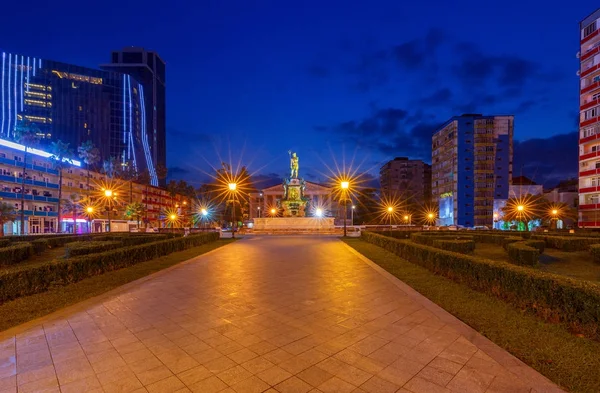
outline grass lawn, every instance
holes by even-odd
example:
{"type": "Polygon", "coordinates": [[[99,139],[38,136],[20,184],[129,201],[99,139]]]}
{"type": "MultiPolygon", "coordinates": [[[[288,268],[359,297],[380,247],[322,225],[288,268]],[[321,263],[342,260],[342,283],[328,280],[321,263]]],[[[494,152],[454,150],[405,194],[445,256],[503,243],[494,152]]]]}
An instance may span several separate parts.
{"type": "MultiPolygon", "coordinates": [[[[0,332],[13,327],[53,312],[65,307],[98,295],[125,284],[207,252],[231,243],[231,239],[220,240],[137,264],[130,267],[98,275],[67,286],[60,286],[45,292],[20,298],[0,305],[0,332]]],[[[44,253],[40,256],[50,259],[64,255],[64,248],[62,247],[44,253]]],[[[27,263],[41,263],[32,259],[27,263]]]]}
{"type": "MultiPolygon", "coordinates": [[[[546,248],[540,258],[539,270],[567,276],[578,279],[592,281],[600,284],[600,264],[594,263],[592,259],[591,255],[588,251],[568,252],[563,252],[559,250],[546,248]]],[[[507,254],[501,246],[490,244],[476,243],[475,256],[483,257],[494,260],[500,260],[509,262],[507,254]]]]}
{"type": "MultiPolygon", "coordinates": [[[[600,392],[600,342],[574,336],[561,325],[550,324],[542,322],[533,316],[527,314],[498,299],[476,291],[433,273],[426,269],[411,263],[381,248],[358,239],[346,239],[346,243],[419,292],[487,337],[562,387],[572,392],[600,392]]],[[[491,249],[490,255],[496,251],[491,249]]]]}

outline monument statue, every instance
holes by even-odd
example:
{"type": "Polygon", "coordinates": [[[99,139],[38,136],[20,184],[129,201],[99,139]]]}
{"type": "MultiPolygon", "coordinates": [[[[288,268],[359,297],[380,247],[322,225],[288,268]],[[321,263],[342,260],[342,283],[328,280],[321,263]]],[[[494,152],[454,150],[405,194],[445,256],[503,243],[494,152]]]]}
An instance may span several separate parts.
{"type": "Polygon", "coordinates": [[[284,189],[284,197],[280,202],[280,206],[283,210],[283,217],[304,217],[305,215],[307,205],[309,201],[304,195],[304,191],[306,186],[304,179],[299,178],[299,158],[297,153],[292,153],[290,149],[288,152],[290,156],[290,176],[284,179],[283,185],[284,189]]]}
{"type": "Polygon", "coordinates": [[[299,158],[295,152],[293,153],[292,154],[291,150],[287,152],[290,154],[290,169],[291,171],[290,178],[296,179],[298,178],[299,166],[299,158]]]}

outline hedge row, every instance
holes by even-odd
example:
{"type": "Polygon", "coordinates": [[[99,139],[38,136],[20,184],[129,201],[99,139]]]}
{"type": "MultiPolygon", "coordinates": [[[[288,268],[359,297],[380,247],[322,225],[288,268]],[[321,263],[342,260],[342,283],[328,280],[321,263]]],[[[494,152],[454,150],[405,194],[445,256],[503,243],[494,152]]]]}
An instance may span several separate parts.
{"type": "Polygon", "coordinates": [[[20,262],[29,258],[33,255],[34,251],[33,246],[29,243],[18,243],[11,246],[7,247],[0,248],[0,266],[6,266],[15,264],[20,262]]]}
{"type": "Polygon", "coordinates": [[[497,296],[518,307],[530,310],[546,320],[566,322],[571,325],[572,329],[596,340],[600,340],[600,287],[594,284],[500,261],[495,261],[446,251],[408,241],[395,239],[368,232],[362,232],[363,239],[381,247],[409,261],[422,266],[437,274],[442,275],[482,292],[497,296]]]}
{"type": "Polygon", "coordinates": [[[475,243],[472,236],[461,235],[453,236],[431,236],[420,233],[413,233],[410,237],[411,240],[417,243],[463,254],[470,254],[474,252],[475,248],[475,243]]]}
{"type": "Polygon", "coordinates": [[[142,245],[120,248],[105,252],[64,259],[58,259],[39,266],[34,266],[29,269],[0,273],[0,303],[23,296],[29,295],[45,291],[52,286],[65,285],[79,281],[86,278],[133,265],[142,262],[214,241],[219,239],[219,232],[211,232],[159,241],[142,245]]]}
{"type": "Polygon", "coordinates": [[[506,250],[508,254],[509,258],[511,262],[517,265],[532,266],[537,266],[539,261],[540,253],[539,249],[533,247],[527,244],[529,242],[514,242],[506,245],[506,250]]]}
{"type": "Polygon", "coordinates": [[[0,248],[6,247],[10,245],[11,243],[10,239],[2,238],[4,239],[0,239],[0,248]]]}
{"type": "Polygon", "coordinates": [[[65,246],[65,257],[68,258],[95,253],[105,252],[109,250],[118,248],[123,246],[122,242],[118,241],[92,241],[90,242],[77,242],[67,243],[65,246]]]}
{"type": "Polygon", "coordinates": [[[581,251],[585,251],[589,249],[591,245],[596,244],[600,244],[600,238],[584,237],[575,237],[557,236],[533,235],[531,239],[540,240],[544,240],[546,247],[551,248],[558,249],[566,252],[581,251]]]}

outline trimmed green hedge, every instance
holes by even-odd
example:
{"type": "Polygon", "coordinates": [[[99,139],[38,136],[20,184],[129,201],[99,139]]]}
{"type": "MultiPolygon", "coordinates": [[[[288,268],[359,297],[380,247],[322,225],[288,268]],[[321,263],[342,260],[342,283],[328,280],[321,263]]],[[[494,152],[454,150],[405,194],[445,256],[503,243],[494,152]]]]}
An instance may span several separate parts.
{"type": "Polygon", "coordinates": [[[120,269],[142,262],[217,240],[219,240],[219,232],[211,232],[164,240],[142,245],[121,248],[105,252],[64,259],[58,259],[44,264],[21,270],[7,271],[0,273],[0,303],[20,297],[45,291],[52,286],[65,285],[83,280],[83,279],[110,271],[120,269]]]}
{"type": "Polygon", "coordinates": [[[516,242],[512,243],[508,243],[506,246],[506,250],[508,254],[509,258],[511,262],[517,265],[532,266],[536,266],[539,261],[540,254],[539,250],[535,248],[530,246],[525,242],[516,242]]]}
{"type": "Polygon", "coordinates": [[[10,239],[5,238],[1,238],[3,239],[0,239],[0,248],[6,247],[10,245],[11,243],[10,239]]]}
{"type": "Polygon", "coordinates": [[[520,237],[512,236],[508,236],[508,237],[503,238],[501,244],[504,249],[507,250],[507,246],[510,244],[518,242],[522,242],[524,239],[520,237]]]}
{"type": "Polygon", "coordinates": [[[548,321],[561,321],[569,324],[573,330],[600,341],[600,287],[587,281],[582,281],[500,261],[495,261],[446,251],[408,241],[395,239],[368,232],[362,232],[363,239],[381,247],[409,261],[422,266],[434,272],[464,284],[476,290],[500,297],[519,308],[527,309],[548,321]]]}
{"type": "Polygon", "coordinates": [[[20,262],[29,258],[33,255],[34,251],[33,246],[29,243],[19,243],[8,247],[0,248],[0,266],[6,266],[15,264],[20,262]]]}
{"type": "Polygon", "coordinates": [[[577,237],[555,236],[551,236],[533,235],[531,239],[538,240],[544,240],[546,247],[550,248],[559,249],[566,252],[580,251],[584,251],[588,250],[591,245],[596,244],[600,244],[600,238],[584,237],[577,237]]]}
{"type": "Polygon", "coordinates": [[[591,245],[589,249],[592,255],[593,261],[597,263],[600,263],[600,244],[596,244],[598,245],[591,245]]]}
{"type": "Polygon", "coordinates": [[[50,246],[48,239],[37,239],[32,241],[29,243],[33,246],[34,252],[38,255],[47,250],[50,246]]]}
{"type": "Polygon", "coordinates": [[[435,236],[427,235],[420,233],[413,233],[410,237],[411,240],[417,243],[463,254],[470,254],[474,252],[475,248],[475,243],[472,236],[462,235],[435,236]]]}
{"type": "Polygon", "coordinates": [[[69,258],[84,255],[95,253],[98,253],[118,248],[123,246],[122,242],[118,241],[92,241],[90,242],[77,242],[67,243],[65,246],[65,258],[69,258]]]}

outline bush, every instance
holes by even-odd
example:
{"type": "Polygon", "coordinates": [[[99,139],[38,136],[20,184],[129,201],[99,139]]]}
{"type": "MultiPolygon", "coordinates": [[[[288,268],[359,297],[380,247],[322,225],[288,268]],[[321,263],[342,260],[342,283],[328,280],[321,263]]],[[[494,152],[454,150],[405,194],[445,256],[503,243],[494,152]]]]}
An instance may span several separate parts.
{"type": "Polygon", "coordinates": [[[538,263],[540,254],[539,250],[533,247],[527,245],[526,242],[516,242],[512,243],[507,243],[506,248],[510,261],[515,264],[519,265],[530,266],[536,266],[538,263]]]}
{"type": "Polygon", "coordinates": [[[11,243],[10,239],[9,239],[3,238],[5,239],[0,239],[0,248],[6,247],[10,245],[11,243]]]}
{"type": "Polygon", "coordinates": [[[577,280],[513,264],[450,252],[404,240],[398,240],[368,232],[362,232],[363,239],[381,247],[409,261],[422,266],[434,272],[464,284],[476,290],[499,297],[519,308],[527,309],[546,320],[566,322],[575,330],[600,341],[600,287],[590,282],[577,280]]]}
{"type": "Polygon", "coordinates": [[[545,242],[542,240],[528,240],[524,242],[524,244],[530,247],[532,247],[538,250],[541,255],[544,252],[545,248],[545,242]]]}
{"type": "Polygon", "coordinates": [[[596,244],[600,244],[600,239],[591,237],[577,237],[532,235],[532,239],[537,240],[543,240],[546,247],[551,248],[558,249],[567,252],[580,251],[584,251],[588,250],[591,245],[596,244]]]}
{"type": "Polygon", "coordinates": [[[35,253],[38,255],[45,251],[50,247],[48,239],[37,239],[30,242],[33,248],[35,253]]]}
{"type": "Polygon", "coordinates": [[[42,292],[54,285],[64,285],[80,281],[85,278],[101,274],[105,272],[119,269],[159,257],[214,241],[219,239],[219,232],[211,232],[184,237],[179,237],[141,245],[121,248],[100,253],[86,255],[65,259],[59,259],[26,269],[19,269],[12,271],[0,272],[0,303],[23,296],[42,292]]]}
{"type": "Polygon", "coordinates": [[[520,242],[524,240],[523,238],[514,236],[509,236],[504,238],[503,238],[501,242],[502,247],[506,250],[508,245],[516,242],[520,242]]]}
{"type": "Polygon", "coordinates": [[[65,258],[70,258],[72,257],[102,252],[121,247],[123,246],[122,242],[118,241],[93,241],[89,242],[77,242],[67,243],[65,246],[65,258]]]}
{"type": "Polygon", "coordinates": [[[592,255],[593,259],[594,262],[599,263],[600,263],[600,244],[596,245],[591,245],[590,247],[590,251],[592,255]]]}
{"type": "Polygon", "coordinates": [[[437,239],[433,242],[433,246],[440,249],[463,254],[472,254],[475,249],[475,242],[472,240],[459,240],[441,239],[437,239]]]}
{"type": "Polygon", "coordinates": [[[20,262],[29,258],[33,255],[34,251],[33,246],[29,243],[19,243],[8,247],[0,248],[0,266],[6,266],[15,264],[20,262]]]}

